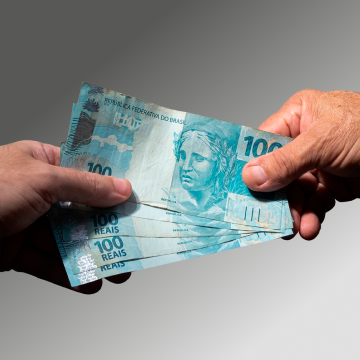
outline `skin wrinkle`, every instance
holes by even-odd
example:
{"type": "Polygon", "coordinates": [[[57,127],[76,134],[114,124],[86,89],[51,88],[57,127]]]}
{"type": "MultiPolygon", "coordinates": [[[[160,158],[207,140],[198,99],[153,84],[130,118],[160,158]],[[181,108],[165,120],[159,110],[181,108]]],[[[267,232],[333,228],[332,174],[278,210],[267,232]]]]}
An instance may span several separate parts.
{"type": "Polygon", "coordinates": [[[40,144],[43,150],[47,157],[48,163],[48,164],[58,166],[60,165],[60,152],[55,150],[53,147],[50,147],[45,144],[41,143],[40,144]]]}
{"type": "Polygon", "coordinates": [[[304,92],[300,92],[298,96],[302,97],[304,94],[304,98],[301,103],[301,112],[298,117],[297,121],[299,122],[300,128],[300,133],[306,133],[311,125],[312,125],[313,121],[312,121],[314,117],[317,119],[318,115],[317,111],[318,107],[313,105],[318,101],[316,101],[315,90],[307,89],[308,90],[304,90],[304,92]]]}
{"type": "MultiPolygon", "coordinates": [[[[85,173],[85,178],[88,186],[91,190],[91,197],[86,200],[90,203],[94,202],[93,201],[93,199],[99,197],[98,193],[100,192],[101,194],[101,191],[99,191],[100,185],[99,179],[97,178],[94,179],[89,173],[85,173]]],[[[80,179],[80,176],[77,177],[80,179]]]]}
{"type": "MultiPolygon", "coordinates": [[[[37,143],[34,147],[30,147],[29,150],[29,155],[36,160],[40,161],[46,164],[46,163],[50,163],[48,161],[48,157],[46,153],[41,145],[41,143],[37,143]]],[[[24,144],[27,148],[28,143],[24,144]]]]}
{"type": "MultiPolygon", "coordinates": [[[[300,135],[302,139],[307,139],[302,143],[308,146],[306,153],[309,160],[305,161],[306,162],[312,164],[314,169],[321,165],[321,161],[323,157],[323,152],[326,145],[327,139],[326,135],[323,130],[320,129],[313,123],[305,130],[300,135]]],[[[295,156],[296,158],[296,153],[295,156]]]]}
{"type": "Polygon", "coordinates": [[[91,194],[93,194],[92,199],[91,197],[91,202],[93,202],[94,197],[96,198],[100,197],[99,196],[102,192],[102,183],[98,177],[95,178],[88,174],[90,174],[91,173],[86,173],[85,177],[90,185],[89,187],[91,188],[91,194]]]}
{"type": "Polygon", "coordinates": [[[49,164],[53,164],[53,161],[52,161],[54,157],[54,154],[51,155],[53,155],[52,158],[50,153],[52,152],[52,151],[42,143],[40,143],[40,145],[42,149],[42,150],[46,156],[47,160],[48,165],[49,164]]]}
{"type": "Polygon", "coordinates": [[[291,108],[289,114],[290,114],[288,122],[285,117],[285,121],[289,129],[290,136],[294,138],[300,134],[300,124],[297,120],[300,118],[302,110],[301,111],[302,105],[303,104],[296,104],[297,108],[295,109],[291,108]]]}
{"type": "Polygon", "coordinates": [[[51,203],[46,203],[46,205],[44,206],[41,192],[36,189],[36,186],[35,189],[32,183],[29,187],[31,189],[23,188],[24,189],[18,188],[15,184],[13,185],[21,191],[20,195],[35,211],[38,214],[46,212],[49,210],[48,206],[50,207],[51,203]],[[34,191],[39,197],[40,198],[35,197],[32,191],[34,191]],[[28,195],[31,199],[29,200],[23,195],[28,195]],[[37,204],[34,203],[36,202],[37,204]]]}
{"type": "MultiPolygon", "coordinates": [[[[14,191],[22,197],[37,214],[43,213],[47,211],[50,207],[50,205],[56,201],[57,197],[56,193],[51,190],[42,190],[49,188],[47,183],[40,187],[44,189],[38,189],[38,183],[34,183],[30,184],[30,189],[22,188],[16,185],[16,182],[10,182],[4,179],[1,181],[5,183],[11,188],[14,188],[14,191]],[[35,197],[33,193],[38,194],[39,198],[35,197]]],[[[95,189],[93,186],[92,199],[96,196],[97,186],[95,182],[95,189]]],[[[44,179],[48,179],[49,177],[48,171],[39,178],[44,179]]],[[[1,217],[2,223],[8,222],[2,218],[1,217]]],[[[21,210],[19,209],[15,209],[15,212],[21,210]]],[[[55,179],[54,181],[50,181],[50,183],[56,182],[55,179]]]]}
{"type": "Polygon", "coordinates": [[[336,150],[336,142],[340,141],[340,142],[344,144],[344,148],[340,149],[340,153],[336,153],[336,151],[330,151],[331,149],[328,150],[327,153],[332,155],[329,160],[330,164],[326,167],[329,168],[333,167],[335,168],[340,166],[338,165],[346,166],[351,163],[351,159],[348,163],[347,159],[350,155],[351,149],[353,146],[351,139],[348,138],[348,133],[351,133],[351,126],[344,126],[345,128],[344,130],[343,127],[339,128],[337,124],[333,124],[331,128],[329,129],[327,139],[327,145],[332,144],[334,150],[336,150]]]}
{"type": "Polygon", "coordinates": [[[41,210],[38,210],[36,206],[30,203],[29,205],[36,211],[40,214],[46,212],[50,209],[51,205],[55,203],[57,198],[56,194],[50,189],[46,190],[46,188],[44,189],[37,189],[35,186],[32,189],[43,201],[40,200],[41,207],[40,205],[41,210]]]}
{"type": "MultiPolygon", "coordinates": [[[[332,152],[328,151],[329,137],[331,140],[331,136],[328,136],[328,133],[332,131],[331,130],[324,126],[324,128],[317,126],[314,124],[313,128],[315,128],[314,134],[308,135],[312,137],[312,143],[314,147],[312,157],[313,155],[313,164],[314,162],[316,168],[323,166],[322,164],[322,160],[324,157],[324,155],[332,154],[332,152]]],[[[309,126],[308,131],[310,131],[313,129],[309,126]]]]}
{"type": "MultiPolygon", "coordinates": [[[[87,184],[82,184],[82,180],[87,182],[88,184],[89,182],[88,175],[89,174],[84,172],[84,176],[76,171],[71,171],[71,169],[68,169],[64,168],[65,176],[65,178],[71,178],[73,182],[76,182],[76,187],[78,187],[82,185],[83,187],[87,188],[87,184]]],[[[67,201],[65,199],[66,196],[63,188],[59,188],[61,189],[58,189],[58,198],[63,201],[67,201]]],[[[91,202],[94,195],[93,193],[89,194],[87,192],[87,196],[84,200],[90,203],[91,202]]],[[[74,201],[76,202],[76,195],[74,201]]]]}
{"type": "MultiPolygon", "coordinates": [[[[349,140],[346,132],[342,131],[340,135],[343,139],[342,141],[345,145],[345,146],[342,152],[339,157],[339,161],[333,163],[335,164],[332,165],[340,167],[343,171],[343,169],[349,166],[349,164],[353,163],[356,158],[358,158],[359,160],[352,165],[351,171],[358,170],[358,173],[360,173],[359,165],[360,159],[360,156],[356,156],[360,153],[359,139],[356,139],[355,143],[350,139],[349,140]],[[358,148],[356,148],[356,144],[358,144],[358,148]],[[343,157],[340,156],[343,155],[343,157]],[[355,155],[354,153],[355,150],[355,155]]],[[[349,133],[353,131],[352,127],[348,125],[348,131],[349,133]]]]}
{"type": "MultiPolygon", "coordinates": [[[[7,180],[3,179],[2,178],[1,182],[7,184],[9,185],[7,186],[14,187],[15,187],[16,190],[18,190],[18,192],[20,195],[21,197],[22,195],[22,193],[20,188],[13,183],[7,180]]],[[[0,219],[1,217],[1,212],[0,214],[0,219]]],[[[14,202],[13,205],[15,206],[14,202]]]]}
{"type": "Polygon", "coordinates": [[[281,117],[282,121],[285,123],[288,129],[288,132],[291,137],[293,137],[293,135],[291,133],[291,128],[288,123],[286,119],[286,117],[282,116],[281,117]]]}
{"type": "Polygon", "coordinates": [[[41,183],[33,184],[37,186],[33,186],[33,190],[38,193],[41,198],[50,206],[59,200],[59,195],[57,190],[58,178],[57,174],[52,169],[47,167],[47,168],[42,169],[43,174],[39,177],[42,179],[46,179],[46,181],[41,181],[41,183]]]}
{"type": "Polygon", "coordinates": [[[292,174],[297,172],[295,166],[295,164],[291,161],[288,160],[292,157],[282,151],[280,152],[279,152],[278,156],[274,158],[275,162],[278,165],[274,167],[276,172],[277,170],[277,176],[274,178],[280,178],[285,172],[285,176],[289,176],[289,174],[292,174]],[[284,173],[284,169],[286,169],[285,171],[284,173]]]}
{"type": "MultiPolygon", "coordinates": [[[[296,138],[302,141],[296,146],[289,146],[287,152],[289,153],[289,157],[290,161],[289,162],[293,163],[296,158],[297,162],[297,167],[295,164],[293,168],[293,173],[288,173],[289,177],[292,174],[296,174],[297,179],[301,174],[301,168],[304,164],[308,164],[307,171],[311,170],[317,166],[319,160],[317,155],[320,151],[321,146],[322,147],[317,139],[312,137],[304,141],[306,135],[303,133],[300,137],[296,138]],[[298,148],[301,147],[301,152],[302,156],[298,159],[298,148]]],[[[286,149],[281,151],[285,153],[286,149]]]]}
{"type": "MultiPolygon", "coordinates": [[[[350,152],[354,152],[355,150],[355,154],[352,155],[352,158],[357,159],[358,159],[358,160],[355,165],[354,167],[357,169],[359,169],[360,167],[360,142],[358,139],[357,142],[358,145],[357,149],[354,145],[351,149],[350,152]]],[[[360,170],[359,171],[360,173],[360,170]]]]}
{"type": "MultiPolygon", "coordinates": [[[[72,169],[66,169],[70,176],[75,177],[78,184],[78,186],[86,187],[87,188],[91,190],[87,192],[87,196],[85,200],[90,204],[94,203],[94,199],[98,199],[102,193],[102,181],[103,179],[96,177],[92,176],[93,174],[86,172],[75,172],[70,170],[72,169]],[[86,184],[83,183],[86,182],[86,184]]],[[[63,198],[65,196],[60,192],[58,195],[59,198],[63,198]]]]}

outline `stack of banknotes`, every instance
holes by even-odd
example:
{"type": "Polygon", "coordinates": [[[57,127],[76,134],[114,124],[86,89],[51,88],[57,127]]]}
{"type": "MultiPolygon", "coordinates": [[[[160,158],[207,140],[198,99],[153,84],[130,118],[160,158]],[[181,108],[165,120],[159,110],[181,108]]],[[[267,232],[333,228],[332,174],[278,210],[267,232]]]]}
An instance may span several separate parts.
{"type": "Polygon", "coordinates": [[[239,125],[189,113],[167,109],[142,100],[83,82],[77,104],[73,105],[67,141],[61,144],[61,166],[127,179],[131,182],[134,191],[128,201],[110,208],[97,208],[66,202],[55,204],[49,212],[49,219],[72,287],[105,277],[161,265],[267,241],[292,234],[293,222],[284,190],[268,193],[257,193],[248,189],[242,181],[242,170],[245,164],[252,159],[273,151],[287,144],[292,139],[239,125]]]}

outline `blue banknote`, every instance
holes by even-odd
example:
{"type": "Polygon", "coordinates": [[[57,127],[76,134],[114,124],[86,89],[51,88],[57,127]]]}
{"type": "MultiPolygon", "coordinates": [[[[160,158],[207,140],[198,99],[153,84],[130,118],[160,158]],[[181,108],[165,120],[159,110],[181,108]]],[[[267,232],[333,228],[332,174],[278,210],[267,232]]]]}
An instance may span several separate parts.
{"type": "MultiPolygon", "coordinates": [[[[123,215],[128,215],[130,216],[154,220],[167,221],[176,223],[189,224],[200,226],[204,226],[251,231],[263,231],[266,224],[257,224],[262,226],[251,225],[251,226],[238,223],[231,223],[222,221],[222,222],[211,219],[162,209],[149,206],[142,204],[138,204],[130,202],[125,202],[125,203],[112,207],[109,211],[117,212],[123,215]]],[[[276,229],[273,228],[272,231],[284,232],[287,229],[292,228],[292,221],[289,207],[287,201],[282,201],[283,211],[280,228],[276,229]]],[[[72,110],[71,122],[70,123],[70,128],[74,128],[78,120],[73,117],[76,109],[76,104],[74,104],[72,110]]],[[[77,204],[73,204],[67,203],[65,207],[70,207],[74,209],[90,209],[88,207],[77,204]]],[[[66,149],[66,143],[61,143],[61,157],[66,149]]]]}
{"type": "MultiPolygon", "coordinates": [[[[92,239],[81,241],[63,242],[64,248],[67,254],[72,269],[74,274],[80,273],[81,269],[78,265],[79,260],[85,255],[88,256],[90,255],[95,265],[100,266],[107,265],[115,262],[132,260],[164,255],[202,248],[209,246],[223,243],[242,238],[239,236],[200,237],[192,238],[151,238],[123,236],[113,236],[99,239],[92,239]]],[[[261,239],[257,239],[254,235],[248,235],[243,237],[245,239],[252,237],[260,243],[261,239]]]]}
{"type": "Polygon", "coordinates": [[[96,212],[99,214],[103,212],[120,214],[117,216],[127,216],[133,218],[137,218],[146,219],[163,222],[167,222],[198,226],[245,231],[249,232],[264,231],[269,231],[282,232],[288,228],[292,228],[291,221],[291,215],[288,216],[286,206],[283,212],[282,225],[280,229],[268,229],[264,227],[256,226],[249,226],[236,223],[232,223],[210,219],[163,209],[142,204],[138,204],[127,201],[126,202],[107,208],[100,208],[90,207],[85,205],[68,202],[63,202],[55,204],[54,206],[59,207],[65,210],[89,211],[96,212]]]}
{"type": "Polygon", "coordinates": [[[130,201],[188,214],[216,220],[271,229],[280,229],[285,199],[283,191],[263,194],[251,192],[242,181],[241,174],[242,169],[249,160],[275,150],[288,143],[291,139],[238,125],[201,116],[168,109],[131,97],[102,88],[83,83],[62,160],[62,165],[88,171],[130,179],[134,190],[130,201]]]}
{"type": "MultiPolygon", "coordinates": [[[[253,232],[246,230],[238,230],[201,226],[146,219],[126,215],[122,215],[116,212],[100,211],[70,210],[62,208],[58,210],[61,219],[64,241],[68,241],[91,238],[94,239],[113,235],[143,237],[202,237],[232,235],[247,234],[253,232]]],[[[261,229],[262,232],[267,230],[261,229]]]]}
{"type": "MultiPolygon", "coordinates": [[[[112,263],[101,266],[97,266],[92,255],[85,250],[83,254],[76,260],[76,274],[72,269],[71,262],[65,249],[62,237],[61,222],[59,217],[54,216],[53,211],[49,211],[50,222],[69,280],[72,286],[76,286],[98,280],[99,279],[123,273],[135,271],[166,264],[220,252],[227,250],[234,249],[256,243],[263,242],[274,239],[276,235],[272,234],[265,234],[260,241],[246,241],[246,238],[238,239],[226,242],[222,244],[213,245],[202,248],[171,254],[140,259],[124,261],[115,261],[112,263]]],[[[282,236],[290,235],[292,230],[287,230],[282,236]]]]}
{"type": "Polygon", "coordinates": [[[289,139],[245,127],[195,115],[169,110],[134,98],[84,83],[78,103],[73,105],[71,121],[67,142],[61,145],[61,165],[102,174],[128,178],[132,182],[134,193],[129,201],[107,209],[92,208],[79,204],[64,203],[56,205],[49,214],[51,224],[70,283],[74,286],[109,276],[147,268],[262,242],[292,234],[292,220],[289,207],[283,191],[263,195],[249,191],[242,182],[241,171],[244,165],[253,158],[275,150],[287,143],[289,139]],[[147,177],[141,172],[148,170],[147,177]],[[159,202],[158,194],[164,197],[159,202]],[[144,179],[144,187],[139,186],[144,179]],[[211,183],[211,177],[216,179],[211,183]]]}
{"type": "MultiPolygon", "coordinates": [[[[126,218],[126,222],[130,222],[130,216],[133,221],[138,223],[137,218],[151,220],[156,222],[160,221],[162,225],[164,221],[177,224],[216,228],[223,229],[228,229],[251,232],[267,231],[278,232],[283,232],[287,229],[292,229],[292,220],[289,207],[287,201],[283,202],[284,209],[283,209],[280,229],[268,229],[264,227],[256,226],[250,226],[238,223],[233,223],[215,220],[168,210],[143,204],[139,204],[127,201],[125,202],[106,209],[90,207],[85,205],[68,202],[63,202],[54,205],[65,209],[63,210],[69,209],[69,218],[71,215],[71,210],[78,210],[81,214],[85,211],[92,211],[101,214],[101,212],[114,213],[118,214],[119,217],[126,218]]],[[[111,225],[100,227],[105,233],[111,231],[111,225]]],[[[62,143],[61,146],[63,152],[66,143],[62,143]]],[[[133,227],[137,225],[131,224],[129,225],[133,227]]],[[[67,214],[65,210],[63,214],[67,214]]]]}
{"type": "Polygon", "coordinates": [[[261,233],[257,233],[252,235],[234,236],[201,237],[191,238],[147,238],[143,237],[115,236],[108,237],[101,239],[93,239],[85,241],[75,241],[63,244],[69,260],[73,273],[78,274],[83,271],[79,265],[80,259],[84,256],[90,257],[94,264],[99,267],[121,261],[140,260],[147,258],[183,252],[191,250],[195,250],[229,242],[229,241],[240,240],[243,246],[252,244],[261,243],[262,239],[270,237],[269,234],[261,233]]]}
{"type": "MultiPolygon", "coordinates": [[[[99,278],[106,277],[118,274],[140,270],[171,263],[194,258],[201,256],[213,254],[228,250],[234,249],[247,246],[246,242],[242,239],[237,239],[221,244],[213,245],[199,249],[186,251],[178,253],[141,259],[121,262],[115,262],[111,264],[98,267],[94,269],[94,275],[99,278]]],[[[261,242],[266,242],[275,238],[266,234],[263,238],[261,242]]],[[[282,235],[286,237],[286,234],[282,235]]]]}
{"type": "Polygon", "coordinates": [[[92,269],[88,272],[84,272],[80,275],[75,275],[72,270],[70,263],[63,244],[62,239],[61,221],[59,217],[57,219],[53,214],[51,209],[48,213],[49,222],[60,254],[64,267],[70,283],[72,287],[78,286],[86,283],[95,281],[98,279],[93,272],[92,269]]]}

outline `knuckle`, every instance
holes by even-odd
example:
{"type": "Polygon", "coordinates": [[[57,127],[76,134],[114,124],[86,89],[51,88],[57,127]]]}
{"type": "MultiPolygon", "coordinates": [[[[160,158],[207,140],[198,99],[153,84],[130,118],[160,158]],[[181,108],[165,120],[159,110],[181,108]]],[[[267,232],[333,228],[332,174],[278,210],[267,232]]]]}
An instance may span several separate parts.
{"type": "Polygon", "coordinates": [[[272,166],[277,178],[293,178],[293,176],[297,173],[297,169],[294,161],[292,161],[290,154],[283,151],[279,150],[274,153],[273,156],[273,164],[270,165],[272,166]]]}
{"type": "Polygon", "coordinates": [[[308,112],[312,113],[316,112],[316,109],[318,106],[319,99],[325,94],[325,92],[309,88],[300,91],[295,94],[295,98],[299,99],[302,105],[308,112]]]}
{"type": "Polygon", "coordinates": [[[47,207],[57,201],[59,196],[57,189],[57,179],[56,175],[49,166],[41,166],[36,169],[38,182],[37,184],[34,184],[34,188],[37,188],[39,193],[41,197],[44,201],[44,206],[47,207]]]}
{"type": "Polygon", "coordinates": [[[37,141],[27,140],[23,140],[15,143],[14,144],[14,145],[23,150],[25,150],[31,152],[38,152],[41,147],[41,143],[37,141]]]}
{"type": "Polygon", "coordinates": [[[31,140],[20,140],[22,141],[18,141],[16,144],[23,146],[30,147],[36,146],[40,143],[39,142],[31,140]]]}
{"type": "Polygon", "coordinates": [[[324,92],[317,90],[309,88],[305,88],[307,89],[300,90],[300,91],[296,93],[296,95],[304,99],[307,99],[315,97],[324,92]]]}
{"type": "Polygon", "coordinates": [[[84,175],[85,177],[86,186],[87,186],[92,199],[100,197],[104,192],[105,184],[105,179],[100,175],[95,174],[86,172],[84,175]]]}

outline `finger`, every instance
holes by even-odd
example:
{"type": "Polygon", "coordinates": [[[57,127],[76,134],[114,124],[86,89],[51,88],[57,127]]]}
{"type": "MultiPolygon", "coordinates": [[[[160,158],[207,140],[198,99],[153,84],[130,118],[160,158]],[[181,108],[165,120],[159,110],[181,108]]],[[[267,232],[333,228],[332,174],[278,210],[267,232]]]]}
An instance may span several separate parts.
{"type": "Polygon", "coordinates": [[[13,266],[14,271],[23,272],[32,275],[41,279],[72,290],[85,294],[92,294],[98,292],[101,288],[102,284],[101,280],[75,287],[71,287],[71,286],[66,273],[62,262],[60,259],[40,251],[31,247],[24,247],[15,260],[13,266]]]}
{"type": "Polygon", "coordinates": [[[58,201],[68,201],[85,204],[91,206],[108,207],[113,206],[128,199],[132,190],[131,185],[127,179],[118,179],[113,177],[96,174],[78,170],[53,166],[47,166],[47,170],[43,182],[39,186],[42,192],[43,198],[48,200],[48,202],[54,203],[58,201]]]}
{"type": "Polygon", "coordinates": [[[335,205],[335,200],[331,194],[323,185],[319,183],[316,192],[312,193],[308,199],[305,207],[303,215],[301,217],[300,230],[300,234],[303,238],[307,240],[311,240],[315,238],[319,233],[321,228],[321,224],[324,220],[326,212],[332,209],[335,205]]]}
{"type": "Polygon", "coordinates": [[[319,183],[316,191],[316,195],[321,203],[324,210],[326,212],[330,211],[334,206],[335,206],[336,202],[334,198],[330,192],[323,184],[319,183]]]}
{"type": "Polygon", "coordinates": [[[54,145],[40,143],[40,148],[35,146],[34,150],[33,155],[35,159],[41,160],[50,164],[51,165],[60,166],[60,147],[52,146],[54,145]]]}
{"type": "Polygon", "coordinates": [[[300,229],[299,232],[302,238],[306,240],[313,240],[319,233],[321,228],[321,224],[317,215],[310,211],[306,211],[301,217],[300,229]]]}
{"type": "MultiPolygon", "coordinates": [[[[130,196],[132,190],[130,183],[126,180],[77,170],[76,169],[62,168],[58,166],[44,166],[38,167],[38,171],[41,175],[38,183],[35,189],[39,189],[43,198],[49,203],[54,203],[58,201],[69,201],[81,203],[92,206],[107,207],[115,205],[124,201],[130,196]]],[[[20,148],[36,159],[51,165],[59,165],[60,159],[60,148],[47,144],[31,141],[22,141],[15,144],[20,148]]]]}
{"type": "Polygon", "coordinates": [[[116,275],[109,277],[108,277],[105,279],[112,283],[117,284],[121,284],[125,282],[131,277],[131,273],[126,273],[122,274],[116,275]]]}
{"type": "Polygon", "coordinates": [[[316,168],[318,158],[321,154],[320,143],[315,135],[309,131],[300,135],[290,143],[281,148],[252,160],[243,168],[242,176],[244,183],[251,189],[255,191],[273,191],[284,187],[310,170],[316,168]]]}
{"type": "Polygon", "coordinates": [[[316,191],[317,188],[319,183],[318,182],[317,178],[310,172],[308,172],[299,177],[299,178],[297,181],[298,183],[304,191],[305,193],[309,195],[316,191]]]}
{"type": "Polygon", "coordinates": [[[51,165],[60,166],[60,148],[49,144],[45,144],[40,142],[34,141],[24,140],[26,141],[20,141],[13,144],[15,146],[25,152],[31,156],[35,159],[51,165]]]}
{"type": "Polygon", "coordinates": [[[316,102],[316,98],[324,92],[310,89],[306,89],[298,92],[291,96],[280,109],[261,124],[259,128],[261,130],[272,132],[277,134],[294,138],[298,136],[312,124],[313,120],[311,114],[313,111],[312,106],[316,102]]]}
{"type": "Polygon", "coordinates": [[[251,189],[257,191],[273,191],[281,188],[287,185],[308,171],[314,169],[319,161],[325,162],[330,155],[322,157],[323,145],[328,139],[323,136],[324,131],[321,126],[317,126],[313,123],[314,117],[317,113],[317,99],[323,92],[312,90],[303,90],[292,96],[283,106],[280,110],[265,121],[259,129],[277,133],[286,136],[296,137],[296,139],[289,144],[273,152],[255,159],[248,163],[243,170],[243,179],[246,185],[251,189]]]}
{"type": "Polygon", "coordinates": [[[347,183],[346,179],[328,173],[323,171],[318,171],[317,176],[318,179],[321,184],[328,189],[328,190],[335,199],[340,202],[349,201],[354,199],[354,196],[350,190],[347,183]]]}
{"type": "Polygon", "coordinates": [[[259,130],[266,131],[284,136],[290,137],[294,138],[300,134],[300,122],[302,110],[301,102],[296,100],[292,101],[291,97],[281,108],[280,110],[275,113],[267,119],[259,126],[259,130]]]}
{"type": "Polygon", "coordinates": [[[304,209],[303,213],[301,217],[300,227],[299,231],[301,236],[306,240],[311,240],[315,238],[319,233],[321,228],[321,224],[325,217],[325,211],[319,198],[315,192],[307,200],[304,209]]]}
{"type": "Polygon", "coordinates": [[[298,233],[300,226],[301,214],[302,214],[306,196],[303,189],[302,189],[297,181],[293,182],[295,183],[290,184],[287,192],[287,196],[293,221],[293,228],[292,230],[294,234],[283,239],[287,240],[292,238],[298,233]]]}
{"type": "Polygon", "coordinates": [[[311,195],[307,198],[306,204],[304,208],[304,213],[307,212],[313,212],[318,218],[321,224],[324,220],[325,216],[325,209],[321,200],[319,197],[317,192],[316,192],[311,195]]]}

